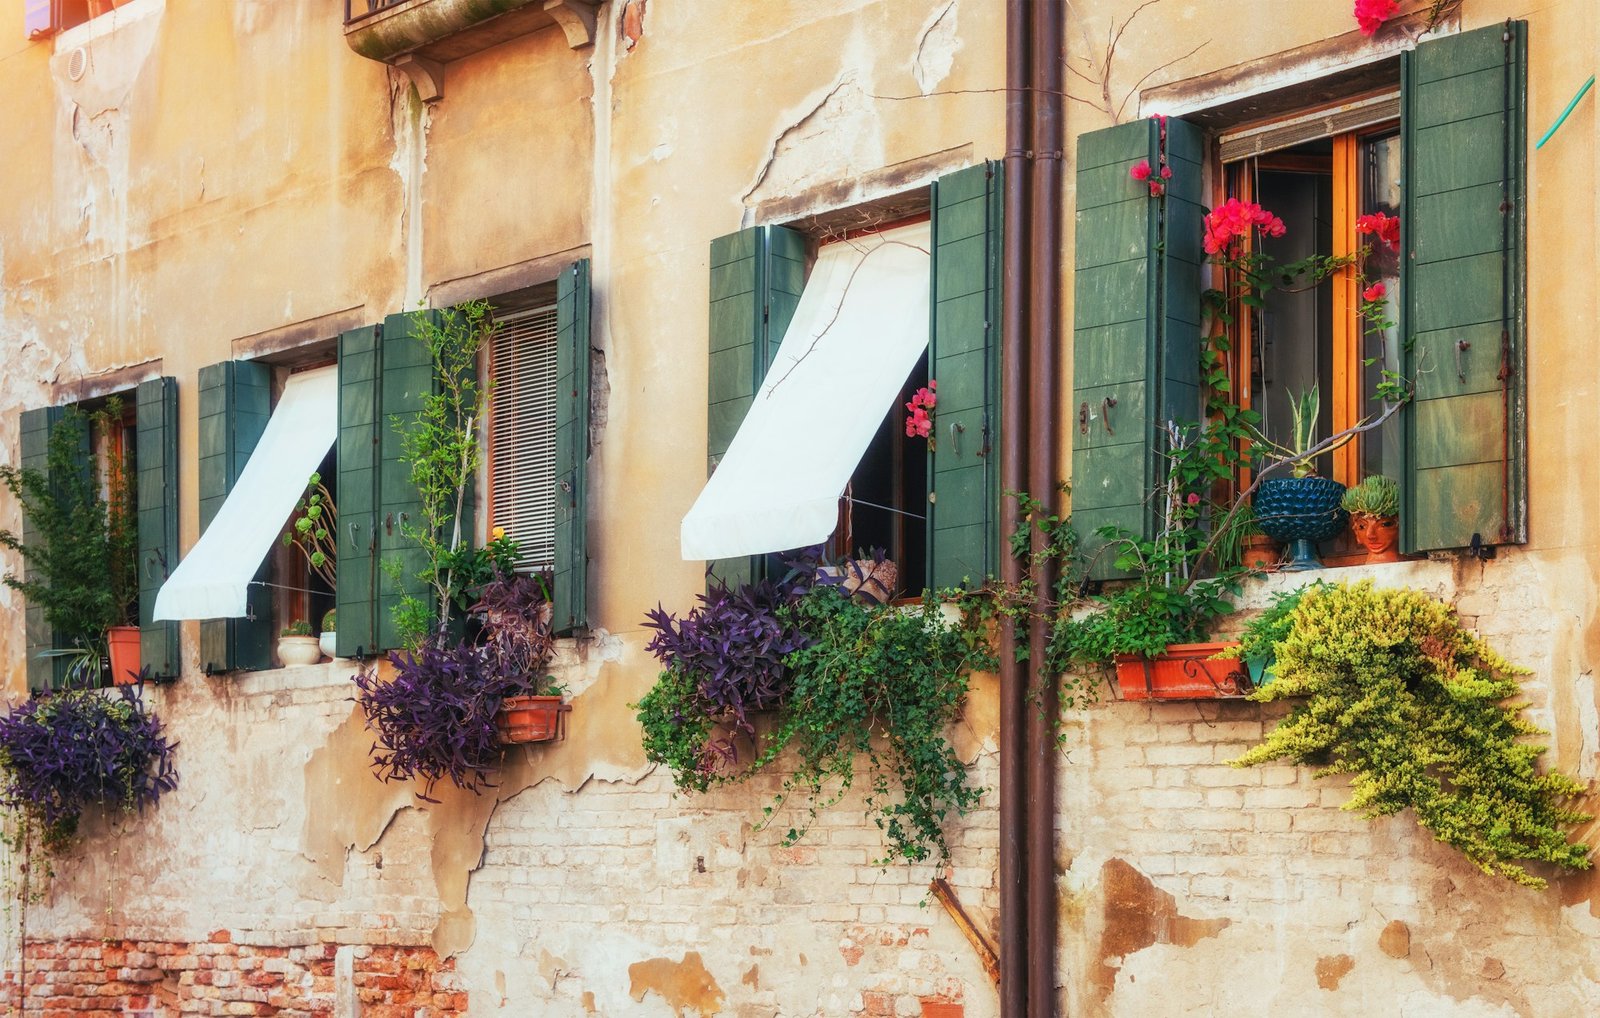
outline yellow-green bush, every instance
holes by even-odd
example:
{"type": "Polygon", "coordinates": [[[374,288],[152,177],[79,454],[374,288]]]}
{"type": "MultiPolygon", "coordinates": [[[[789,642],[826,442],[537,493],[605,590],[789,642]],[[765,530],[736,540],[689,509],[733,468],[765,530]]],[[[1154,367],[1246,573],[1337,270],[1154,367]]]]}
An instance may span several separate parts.
{"type": "Polygon", "coordinates": [[[1323,765],[1316,775],[1352,774],[1354,794],[1344,807],[1374,818],[1413,808],[1419,823],[1484,870],[1530,887],[1543,888],[1546,881],[1528,872],[1519,861],[1542,861],[1577,870],[1589,867],[1589,847],[1568,841],[1567,827],[1590,819],[1570,804],[1586,787],[1562,773],[1538,773],[1535,763],[1546,747],[1522,741],[1525,736],[1545,733],[1521,717],[1522,703],[1503,703],[1519,691],[1517,676],[1528,671],[1509,663],[1474,634],[1463,629],[1453,609],[1415,590],[1375,589],[1369,581],[1354,585],[1326,585],[1307,590],[1296,608],[1286,637],[1276,644],[1276,679],[1252,696],[1263,701],[1306,696],[1264,741],[1232,763],[1245,767],[1281,758],[1323,765]]]}

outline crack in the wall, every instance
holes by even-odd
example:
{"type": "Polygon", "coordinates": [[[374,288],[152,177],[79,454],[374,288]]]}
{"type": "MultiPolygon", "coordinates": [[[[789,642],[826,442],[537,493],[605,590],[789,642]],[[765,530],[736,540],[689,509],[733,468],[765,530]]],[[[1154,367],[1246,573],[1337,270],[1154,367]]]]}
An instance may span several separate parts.
{"type": "Polygon", "coordinates": [[[741,197],[741,201],[748,207],[751,203],[751,198],[764,184],[779,156],[784,142],[807,125],[851,82],[849,76],[841,76],[829,90],[804,113],[779,132],[773,141],[753,183],[741,197]]]}
{"type": "Polygon", "coordinates": [[[958,0],[949,0],[944,7],[933,15],[920,34],[911,63],[913,76],[922,95],[929,95],[952,70],[955,52],[960,48],[956,12],[958,0]]]}

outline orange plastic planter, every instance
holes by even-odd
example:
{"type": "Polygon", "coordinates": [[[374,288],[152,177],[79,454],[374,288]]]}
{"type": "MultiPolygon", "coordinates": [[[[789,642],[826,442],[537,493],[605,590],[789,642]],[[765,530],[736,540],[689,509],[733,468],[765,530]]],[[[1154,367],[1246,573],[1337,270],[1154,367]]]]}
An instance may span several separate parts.
{"type": "Polygon", "coordinates": [[[562,702],[561,695],[548,696],[518,696],[505,698],[496,717],[496,724],[502,743],[510,745],[560,740],[565,737],[565,715],[571,711],[571,705],[562,702]]]}
{"type": "Polygon", "coordinates": [[[107,630],[109,650],[111,681],[114,685],[137,685],[141,664],[140,628],[135,626],[113,626],[107,630]]]}
{"type": "Polygon", "coordinates": [[[1118,655],[1115,659],[1118,684],[1122,700],[1192,700],[1242,696],[1251,691],[1252,687],[1242,662],[1237,660],[1208,660],[1224,649],[1239,646],[1236,641],[1169,645],[1164,653],[1152,659],[1136,655],[1118,655]]]}

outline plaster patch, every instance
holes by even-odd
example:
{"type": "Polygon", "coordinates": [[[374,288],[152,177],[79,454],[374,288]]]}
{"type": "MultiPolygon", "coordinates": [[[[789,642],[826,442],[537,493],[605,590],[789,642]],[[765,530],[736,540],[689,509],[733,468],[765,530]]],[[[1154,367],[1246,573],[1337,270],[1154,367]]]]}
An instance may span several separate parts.
{"type": "Polygon", "coordinates": [[[680,1015],[686,1009],[695,1009],[705,1018],[722,1010],[725,994],[705,967],[699,952],[686,952],[681,961],[675,962],[667,958],[656,958],[637,962],[629,966],[630,995],[635,1001],[642,1002],[648,993],[655,992],[680,1015]]]}
{"type": "Polygon", "coordinates": [[[952,69],[955,55],[962,46],[957,34],[958,0],[950,0],[932,15],[919,37],[918,44],[912,60],[912,72],[922,95],[928,95],[946,78],[952,69]]]}
{"type": "Polygon", "coordinates": [[[409,784],[381,782],[373,778],[369,753],[372,741],[358,707],[353,705],[347,719],[330,735],[326,743],[312,751],[304,767],[306,814],[301,850],[323,878],[337,885],[343,882],[346,853],[352,849],[363,852],[375,845],[398,812],[412,805],[412,788],[409,784]]]}
{"type": "Polygon", "coordinates": [[[817,185],[852,179],[883,164],[880,123],[867,96],[851,72],[844,72],[824,91],[783,116],[767,154],[741,201],[748,208],[776,198],[790,196],[817,185]]]}
{"type": "Polygon", "coordinates": [[[1409,926],[1401,920],[1395,920],[1388,923],[1380,935],[1378,943],[1380,950],[1391,958],[1399,959],[1407,957],[1411,950],[1411,938],[1409,926]]]}

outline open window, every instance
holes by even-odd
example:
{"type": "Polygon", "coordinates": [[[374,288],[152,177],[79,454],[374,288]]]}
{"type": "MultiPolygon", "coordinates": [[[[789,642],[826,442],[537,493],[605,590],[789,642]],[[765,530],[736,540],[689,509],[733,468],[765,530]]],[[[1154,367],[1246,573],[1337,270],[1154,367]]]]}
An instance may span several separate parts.
{"type": "Polygon", "coordinates": [[[1398,252],[1376,243],[1363,275],[1386,284],[1400,327],[1380,335],[1365,334],[1355,315],[1354,270],[1316,289],[1274,296],[1258,314],[1239,317],[1234,390],[1265,413],[1270,434],[1287,390],[1314,378],[1325,392],[1323,435],[1366,417],[1377,371],[1392,366],[1414,386],[1414,397],[1391,425],[1331,457],[1324,470],[1341,480],[1380,470],[1400,482],[1402,551],[1464,550],[1487,556],[1494,545],[1526,542],[1523,280],[1526,25],[1509,23],[1425,41],[1398,60],[1398,93],[1353,94],[1331,107],[1291,114],[1292,88],[1179,119],[1136,122],[1088,133],[1078,138],[1074,305],[1073,513],[1080,535],[1111,525],[1149,538],[1161,525],[1149,496],[1164,479],[1166,422],[1194,422],[1202,412],[1197,352],[1202,322],[1200,295],[1207,272],[1201,247],[1204,209],[1230,196],[1253,199],[1298,222],[1288,233],[1333,255],[1356,251],[1355,217],[1383,210],[1401,219],[1398,252]],[[1166,187],[1151,189],[1128,173],[1140,161],[1172,167],[1166,187]],[[1251,125],[1239,110],[1270,108],[1288,117],[1251,125]]]}
{"type": "Polygon", "coordinates": [[[999,182],[994,165],[981,165],[946,176],[931,186],[926,204],[928,221],[818,242],[808,275],[808,236],[790,228],[758,227],[712,242],[708,466],[712,477],[682,524],[683,557],[709,560],[718,579],[733,584],[772,574],[771,555],[824,542],[843,555],[881,546],[898,561],[900,587],[911,590],[981,581],[997,568],[995,439],[998,329],[999,182]],[[936,381],[938,394],[929,435],[905,434],[911,394],[936,381]]]}

